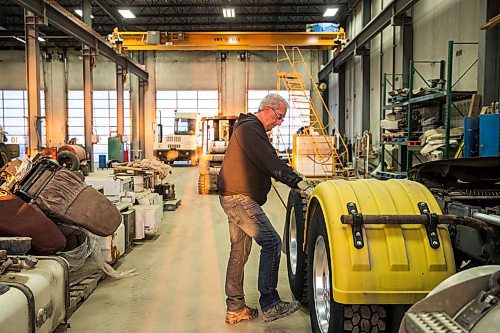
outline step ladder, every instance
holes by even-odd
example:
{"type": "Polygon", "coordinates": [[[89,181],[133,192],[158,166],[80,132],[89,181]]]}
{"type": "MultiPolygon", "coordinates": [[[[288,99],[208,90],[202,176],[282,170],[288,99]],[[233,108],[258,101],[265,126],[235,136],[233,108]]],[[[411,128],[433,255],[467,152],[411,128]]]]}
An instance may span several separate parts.
{"type": "MultiPolygon", "coordinates": [[[[288,92],[292,106],[296,110],[306,132],[309,132],[312,151],[308,156],[314,163],[319,165],[323,171],[325,178],[344,178],[349,177],[350,173],[347,165],[348,157],[348,151],[347,146],[341,135],[337,135],[334,141],[329,134],[329,129],[333,128],[336,134],[340,133],[336,124],[309,69],[302,53],[298,47],[294,47],[290,49],[286,49],[282,44],[277,47],[277,70],[278,80],[277,89],[279,89],[282,83],[288,92]],[[327,119],[321,118],[315,105],[314,100],[320,101],[327,115],[327,119]],[[309,95],[307,86],[305,80],[311,83],[312,88],[309,95]]],[[[295,161],[290,161],[293,166],[295,161]]]]}

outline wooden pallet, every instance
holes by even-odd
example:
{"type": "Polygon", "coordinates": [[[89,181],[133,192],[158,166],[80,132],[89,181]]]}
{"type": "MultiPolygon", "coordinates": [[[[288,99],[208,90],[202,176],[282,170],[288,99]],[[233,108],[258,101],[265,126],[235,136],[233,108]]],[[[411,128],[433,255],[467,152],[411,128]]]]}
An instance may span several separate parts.
{"type": "Polygon", "coordinates": [[[163,207],[164,211],[174,211],[180,206],[181,202],[181,200],[179,199],[174,199],[170,200],[164,201],[163,207]]]}
{"type": "Polygon", "coordinates": [[[104,272],[99,271],[92,274],[86,278],[74,285],[70,287],[70,305],[68,311],[68,319],[79,307],[92,293],[97,287],[99,281],[105,277],[104,272]]]}

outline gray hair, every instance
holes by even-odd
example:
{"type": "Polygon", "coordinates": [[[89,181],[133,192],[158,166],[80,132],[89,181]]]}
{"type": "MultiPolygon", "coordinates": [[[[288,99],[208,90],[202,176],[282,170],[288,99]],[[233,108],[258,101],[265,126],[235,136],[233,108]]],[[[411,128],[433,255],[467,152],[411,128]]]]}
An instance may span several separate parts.
{"type": "Polygon", "coordinates": [[[266,106],[271,106],[274,110],[278,110],[279,108],[279,103],[283,103],[288,111],[289,106],[288,102],[281,96],[280,95],[275,93],[271,93],[264,97],[260,103],[259,107],[258,112],[262,111],[266,106]]]}

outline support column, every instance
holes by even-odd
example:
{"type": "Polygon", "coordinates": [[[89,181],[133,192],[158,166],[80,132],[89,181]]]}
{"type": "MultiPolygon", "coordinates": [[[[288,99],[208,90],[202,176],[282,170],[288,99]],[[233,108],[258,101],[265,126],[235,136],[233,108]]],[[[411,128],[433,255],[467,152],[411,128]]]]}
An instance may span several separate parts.
{"type": "Polygon", "coordinates": [[[400,39],[402,44],[402,65],[403,83],[403,87],[405,88],[409,87],[409,74],[410,62],[413,58],[413,35],[412,12],[412,8],[402,19],[401,29],[400,33],[401,35],[400,39]]]}
{"type": "Polygon", "coordinates": [[[65,76],[66,64],[66,55],[62,52],[58,52],[53,55],[51,61],[47,65],[47,81],[45,82],[46,120],[46,137],[47,147],[57,147],[62,145],[66,142],[67,138],[68,110],[67,105],[67,84],[65,76]]]}
{"type": "MultiPolygon", "coordinates": [[[[139,136],[141,124],[139,119],[140,99],[140,91],[139,78],[135,75],[130,75],[130,84],[131,116],[131,160],[139,159],[139,150],[141,149],[139,145],[139,136]]],[[[134,60],[138,61],[138,55],[134,51],[134,60]]],[[[142,52],[141,50],[137,52],[142,52]]]]}
{"type": "MultiPolygon", "coordinates": [[[[482,97],[482,105],[488,105],[495,101],[500,100],[500,46],[498,42],[500,38],[500,27],[496,26],[487,30],[480,30],[479,34],[478,57],[478,92],[482,97]]],[[[500,12],[500,4],[498,0],[480,0],[479,9],[479,24],[483,24],[495,16],[500,12]]]]}
{"type": "Polygon", "coordinates": [[[25,38],[26,42],[25,49],[26,77],[26,82],[28,98],[28,154],[33,157],[37,152],[41,150],[41,122],[40,99],[40,77],[39,48],[37,20],[39,19],[32,13],[26,10],[25,11],[25,38]]]}
{"type": "Polygon", "coordinates": [[[156,55],[155,51],[146,53],[145,60],[146,68],[149,73],[149,77],[148,84],[144,86],[144,127],[144,147],[143,158],[153,158],[153,148],[156,137],[156,72],[155,68],[156,64],[156,55]]]}
{"type": "Polygon", "coordinates": [[[343,65],[338,68],[338,81],[339,105],[338,103],[339,110],[338,127],[341,135],[345,136],[346,125],[345,127],[346,117],[346,81],[345,65],[343,65]]]}
{"type": "MultiPolygon", "coordinates": [[[[361,57],[362,75],[362,127],[361,125],[362,132],[366,130],[370,130],[370,84],[371,80],[370,65],[371,62],[370,57],[370,48],[368,42],[360,51],[362,58],[361,57]]],[[[363,28],[370,22],[371,18],[371,0],[363,0],[363,28]]]]}
{"type": "Polygon", "coordinates": [[[117,101],[117,136],[123,139],[124,131],[124,83],[126,74],[123,68],[117,65],[116,68],[116,79],[117,101]]]}
{"type": "MultiPolygon", "coordinates": [[[[83,67],[83,75],[84,97],[84,124],[85,148],[90,157],[90,171],[93,172],[94,168],[93,143],[92,139],[93,121],[93,75],[92,71],[94,62],[92,51],[88,46],[82,45],[83,67]]],[[[91,26],[91,7],[90,0],[83,0],[82,3],[83,20],[87,25],[91,26]]]]}

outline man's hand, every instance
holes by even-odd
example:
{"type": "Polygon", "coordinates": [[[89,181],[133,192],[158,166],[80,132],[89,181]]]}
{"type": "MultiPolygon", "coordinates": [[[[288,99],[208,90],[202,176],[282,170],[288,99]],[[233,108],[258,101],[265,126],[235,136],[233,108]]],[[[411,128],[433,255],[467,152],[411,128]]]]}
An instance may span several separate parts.
{"type": "Polygon", "coordinates": [[[298,185],[299,190],[304,193],[308,196],[310,196],[314,188],[314,184],[311,181],[307,180],[303,180],[299,182],[298,181],[297,187],[298,185]]]}

